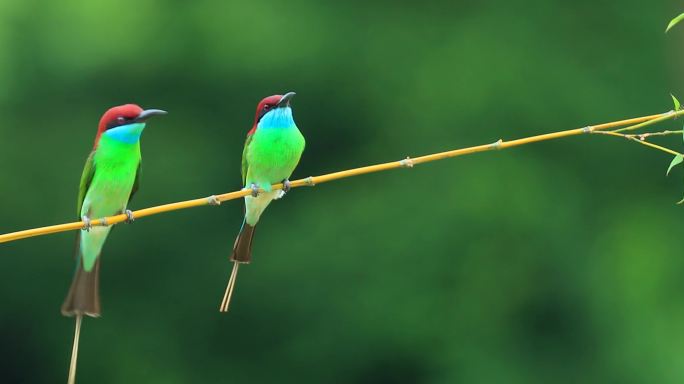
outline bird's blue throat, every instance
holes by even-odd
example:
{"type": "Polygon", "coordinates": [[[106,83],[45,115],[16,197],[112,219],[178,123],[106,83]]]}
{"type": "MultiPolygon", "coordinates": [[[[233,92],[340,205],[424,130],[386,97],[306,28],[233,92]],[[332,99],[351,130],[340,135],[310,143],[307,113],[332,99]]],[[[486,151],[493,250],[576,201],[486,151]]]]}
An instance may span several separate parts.
{"type": "Polygon", "coordinates": [[[139,141],[141,135],[145,127],[145,123],[133,123],[109,129],[102,134],[107,137],[123,143],[129,144],[133,144],[139,141]]]}
{"type": "Polygon", "coordinates": [[[257,126],[257,129],[262,128],[286,128],[294,126],[295,124],[293,117],[292,110],[288,105],[287,107],[277,108],[273,109],[265,114],[260,120],[257,126]]]}

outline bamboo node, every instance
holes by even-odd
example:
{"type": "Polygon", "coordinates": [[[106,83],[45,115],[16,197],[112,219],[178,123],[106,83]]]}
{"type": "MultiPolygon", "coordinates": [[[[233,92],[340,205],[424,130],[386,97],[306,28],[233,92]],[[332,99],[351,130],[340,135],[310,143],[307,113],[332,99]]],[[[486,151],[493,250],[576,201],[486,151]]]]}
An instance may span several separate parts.
{"type": "Polygon", "coordinates": [[[501,148],[501,144],[502,146],[503,141],[504,140],[500,139],[494,143],[491,144],[491,147],[496,150],[502,149],[501,148]]]}
{"type": "Polygon", "coordinates": [[[208,204],[213,206],[217,206],[221,205],[221,202],[216,195],[212,195],[208,197],[207,198],[207,202],[208,204]]]}
{"type": "Polygon", "coordinates": [[[592,133],[594,131],[594,127],[592,126],[587,126],[583,128],[582,129],[582,133],[592,133]]]}
{"type": "Polygon", "coordinates": [[[110,226],[109,225],[109,224],[107,220],[107,217],[103,217],[101,220],[101,221],[100,225],[104,227],[110,226]]]}
{"type": "Polygon", "coordinates": [[[411,158],[407,156],[405,159],[400,161],[400,165],[405,168],[413,168],[415,164],[411,158]]]}
{"type": "Polygon", "coordinates": [[[315,183],[313,177],[310,176],[304,179],[304,183],[308,186],[315,186],[315,183]]]}

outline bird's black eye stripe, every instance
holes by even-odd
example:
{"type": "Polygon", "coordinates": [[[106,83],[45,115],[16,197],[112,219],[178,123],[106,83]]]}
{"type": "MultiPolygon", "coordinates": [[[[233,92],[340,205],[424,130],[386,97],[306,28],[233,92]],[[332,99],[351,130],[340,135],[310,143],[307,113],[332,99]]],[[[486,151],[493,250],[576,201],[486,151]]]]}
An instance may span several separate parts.
{"type": "Polygon", "coordinates": [[[134,118],[129,118],[122,116],[120,116],[110,122],[107,126],[107,129],[109,129],[128,124],[130,122],[134,120],[134,118]]]}
{"type": "Polygon", "coordinates": [[[269,111],[272,106],[271,104],[265,104],[259,114],[258,120],[259,120],[269,111]]]}

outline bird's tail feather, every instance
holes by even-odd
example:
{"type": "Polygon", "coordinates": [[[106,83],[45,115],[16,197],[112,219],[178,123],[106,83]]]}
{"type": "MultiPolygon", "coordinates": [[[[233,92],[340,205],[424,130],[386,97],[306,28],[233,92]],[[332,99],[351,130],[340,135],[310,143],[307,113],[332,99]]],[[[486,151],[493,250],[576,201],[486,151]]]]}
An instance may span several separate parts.
{"type": "Polygon", "coordinates": [[[94,266],[90,271],[86,271],[83,267],[82,259],[80,256],[79,243],[80,231],[76,241],[77,263],[77,267],[67,296],[61,308],[61,313],[65,316],[83,316],[100,317],[101,311],[99,292],[99,280],[100,258],[98,256],[94,266]]]}
{"type": "Polygon", "coordinates": [[[238,269],[240,264],[251,262],[251,251],[255,227],[248,224],[244,221],[241,229],[236,239],[230,259],[234,264],[219,310],[222,312],[227,312],[232,296],[237,276],[238,269]]]}
{"type": "Polygon", "coordinates": [[[243,263],[251,263],[251,253],[253,238],[255,230],[255,226],[252,226],[245,222],[244,221],[242,227],[235,241],[233,251],[230,260],[234,262],[243,263]]]}
{"type": "Polygon", "coordinates": [[[70,364],[68,380],[67,384],[75,384],[76,372],[78,352],[79,343],[81,326],[82,322],[82,315],[77,315],[76,318],[74,338],[73,342],[71,360],[70,364]]]}

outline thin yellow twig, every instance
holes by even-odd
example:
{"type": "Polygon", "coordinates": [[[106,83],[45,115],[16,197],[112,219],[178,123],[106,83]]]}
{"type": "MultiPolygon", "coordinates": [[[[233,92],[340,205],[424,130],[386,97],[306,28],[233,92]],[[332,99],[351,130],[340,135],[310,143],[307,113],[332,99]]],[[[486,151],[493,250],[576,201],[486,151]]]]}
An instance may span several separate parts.
{"type": "Polygon", "coordinates": [[[671,119],[684,114],[684,110],[673,111],[672,110],[654,119],[651,119],[635,125],[633,125],[613,131],[617,133],[626,131],[630,131],[639,129],[648,126],[656,124],[663,121],[671,119]]]}
{"type": "MultiPolygon", "coordinates": [[[[310,186],[344,178],[394,169],[412,167],[419,164],[486,151],[497,150],[538,142],[550,140],[619,127],[629,126],[623,129],[629,130],[648,125],[652,122],[665,120],[676,117],[680,112],[670,112],[628,119],[568,130],[507,141],[499,140],[494,143],[475,146],[395,161],[375,165],[367,166],[291,181],[291,188],[310,186]]],[[[138,210],[132,213],[136,219],[161,213],[195,207],[210,205],[217,205],[224,201],[236,199],[249,195],[252,191],[248,188],[243,190],[157,206],[138,210]]],[[[36,236],[81,229],[86,224],[82,221],[73,222],[19,231],[0,235],[0,243],[8,242],[36,236]]],[[[91,226],[112,225],[126,221],[128,217],[124,214],[91,220],[91,226]]],[[[282,189],[282,183],[272,184],[272,190],[282,189]]]]}
{"type": "Polygon", "coordinates": [[[627,135],[619,133],[616,131],[597,131],[596,134],[608,135],[618,137],[624,138],[631,141],[668,153],[674,155],[683,155],[678,152],[662,146],[648,142],[639,138],[639,135],[627,135]]]}
{"type": "Polygon", "coordinates": [[[683,131],[684,130],[669,131],[671,130],[664,130],[666,131],[656,132],[647,132],[636,134],[629,134],[625,136],[629,136],[634,137],[641,139],[641,140],[645,139],[649,137],[657,136],[678,135],[682,135],[683,131]]]}

